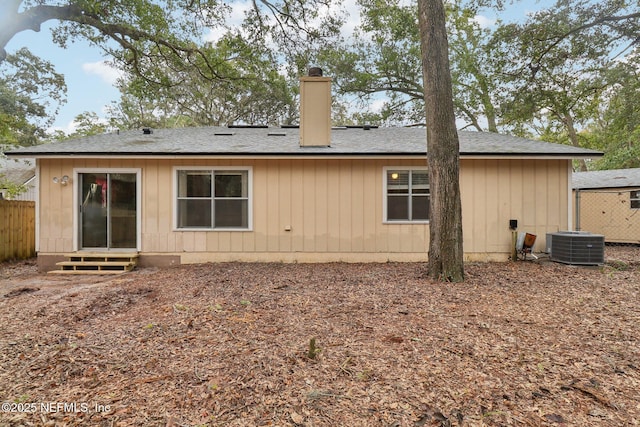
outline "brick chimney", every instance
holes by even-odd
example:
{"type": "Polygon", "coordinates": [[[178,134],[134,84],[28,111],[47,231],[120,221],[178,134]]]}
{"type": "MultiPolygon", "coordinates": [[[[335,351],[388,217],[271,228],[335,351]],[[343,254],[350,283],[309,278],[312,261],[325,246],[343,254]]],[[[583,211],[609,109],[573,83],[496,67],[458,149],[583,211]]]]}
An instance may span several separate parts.
{"type": "Polygon", "coordinates": [[[331,78],[322,76],[322,70],[319,68],[309,68],[309,75],[300,78],[300,147],[315,147],[322,146],[327,147],[331,145],[331,78]]]}

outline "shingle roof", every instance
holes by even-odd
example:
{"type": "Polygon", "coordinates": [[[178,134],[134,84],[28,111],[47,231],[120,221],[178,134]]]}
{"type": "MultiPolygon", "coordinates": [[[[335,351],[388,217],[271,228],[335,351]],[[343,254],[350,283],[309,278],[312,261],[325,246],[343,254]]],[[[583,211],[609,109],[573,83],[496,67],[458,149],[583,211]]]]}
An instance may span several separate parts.
{"type": "MultiPolygon", "coordinates": [[[[331,147],[299,147],[299,128],[242,128],[200,127],[153,130],[153,134],[145,134],[141,131],[128,131],[87,137],[44,145],[21,148],[6,154],[26,156],[53,156],[66,155],[89,156],[162,156],[166,155],[181,156],[185,155],[208,156],[264,156],[268,155],[283,156],[372,156],[377,155],[400,156],[424,156],[426,152],[426,130],[422,128],[374,128],[367,130],[360,128],[336,129],[332,131],[331,147]]],[[[565,145],[548,143],[494,133],[460,131],[460,156],[549,156],[569,158],[597,157],[603,154],[599,152],[565,145]]]]}
{"type": "Polygon", "coordinates": [[[633,169],[623,169],[607,170],[583,172],[574,172],[572,178],[572,184],[574,189],[587,189],[610,188],[625,188],[640,187],[640,167],[633,169]]]}
{"type": "Polygon", "coordinates": [[[35,177],[35,159],[8,159],[0,158],[0,175],[2,175],[9,181],[18,185],[24,184],[34,177],[35,177]]]}

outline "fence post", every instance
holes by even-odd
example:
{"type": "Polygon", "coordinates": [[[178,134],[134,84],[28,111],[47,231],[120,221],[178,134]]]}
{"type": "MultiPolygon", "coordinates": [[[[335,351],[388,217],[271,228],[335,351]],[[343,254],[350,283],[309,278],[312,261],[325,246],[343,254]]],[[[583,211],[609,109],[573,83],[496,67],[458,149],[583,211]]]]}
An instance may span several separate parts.
{"type": "Polygon", "coordinates": [[[581,229],[580,218],[581,190],[576,188],[575,193],[575,231],[580,231],[581,229]]]}

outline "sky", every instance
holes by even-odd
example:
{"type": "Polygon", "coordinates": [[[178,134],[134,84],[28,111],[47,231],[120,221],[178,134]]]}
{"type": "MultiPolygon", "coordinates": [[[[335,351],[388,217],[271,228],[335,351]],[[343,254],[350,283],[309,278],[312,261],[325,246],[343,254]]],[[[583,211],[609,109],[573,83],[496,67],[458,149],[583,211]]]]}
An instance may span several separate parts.
{"type": "Polygon", "coordinates": [[[105,109],[111,102],[119,100],[119,92],[114,86],[119,73],[105,63],[109,59],[104,57],[99,49],[89,46],[88,42],[69,43],[65,50],[52,42],[50,30],[55,23],[44,24],[40,32],[26,31],[17,34],[8,44],[6,48],[7,53],[13,53],[22,47],[27,47],[32,53],[45,60],[49,61],[55,66],[56,72],[63,74],[67,85],[67,103],[63,105],[54,123],[54,128],[63,130],[67,132],[71,131],[73,119],[78,115],[86,111],[93,111],[103,118],[105,109]]]}
{"type": "MultiPolygon", "coordinates": [[[[52,42],[50,30],[57,23],[51,22],[44,25],[39,33],[30,30],[19,33],[7,44],[6,51],[11,54],[25,45],[34,54],[54,64],[57,72],[65,76],[67,87],[67,103],[62,106],[52,128],[59,129],[68,133],[73,131],[73,121],[76,116],[87,111],[97,113],[99,117],[104,117],[106,107],[120,99],[119,92],[114,86],[118,75],[117,71],[109,67],[107,63],[109,58],[103,56],[102,52],[98,49],[81,40],[74,43],[69,43],[66,49],[61,48],[52,42]]],[[[500,13],[500,17],[505,21],[524,19],[527,14],[549,4],[551,0],[522,0],[510,5],[505,5],[506,10],[500,13]]],[[[478,21],[483,25],[491,26],[498,16],[495,12],[487,12],[477,17],[478,21]]],[[[236,7],[234,11],[237,19],[241,19],[242,7],[236,7]]],[[[357,23],[350,21],[346,28],[351,28],[357,23]]],[[[358,15],[351,13],[351,18],[358,15]]],[[[352,0],[346,4],[356,2],[352,0]]]]}

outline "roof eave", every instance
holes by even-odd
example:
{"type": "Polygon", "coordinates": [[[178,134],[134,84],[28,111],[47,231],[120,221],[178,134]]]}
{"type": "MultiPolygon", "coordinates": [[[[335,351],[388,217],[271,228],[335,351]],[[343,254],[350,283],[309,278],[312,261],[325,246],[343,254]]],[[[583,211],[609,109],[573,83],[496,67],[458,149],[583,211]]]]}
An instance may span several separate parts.
{"type": "Polygon", "coordinates": [[[630,185],[618,186],[592,186],[576,187],[572,187],[572,190],[577,191],[594,191],[598,190],[607,191],[633,191],[640,188],[640,184],[638,185],[634,185],[630,185]]]}
{"type": "MultiPolygon", "coordinates": [[[[136,158],[144,157],[151,158],[194,157],[252,158],[257,157],[263,158],[267,157],[278,158],[306,158],[313,157],[332,158],[365,157],[373,158],[390,157],[399,158],[403,157],[420,158],[428,157],[427,152],[334,152],[328,151],[324,152],[315,151],[311,152],[253,152],[249,153],[227,152],[114,152],[110,153],[98,152],[73,153],[57,152],[37,152],[21,153],[9,152],[5,153],[8,157],[53,158],[136,158]]],[[[529,158],[565,159],[569,160],[576,159],[585,159],[597,157],[601,157],[604,153],[549,153],[541,152],[523,153],[507,152],[503,153],[471,152],[460,152],[460,158],[500,158],[504,159],[529,158]]]]}

